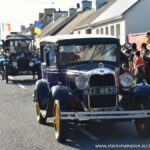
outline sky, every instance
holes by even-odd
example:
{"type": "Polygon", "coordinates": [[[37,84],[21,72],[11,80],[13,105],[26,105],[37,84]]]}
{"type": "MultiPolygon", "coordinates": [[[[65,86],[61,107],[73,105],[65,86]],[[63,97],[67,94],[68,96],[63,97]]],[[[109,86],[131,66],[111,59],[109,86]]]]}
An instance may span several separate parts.
{"type": "Polygon", "coordinates": [[[16,32],[14,31],[19,31],[21,25],[26,25],[24,26],[28,27],[30,23],[34,23],[35,20],[38,20],[38,16],[39,12],[44,12],[44,8],[56,8],[57,11],[60,7],[61,10],[68,10],[68,8],[73,7],[77,8],[76,7],[76,4],[82,1],[83,0],[0,0],[0,24],[3,23],[7,24],[10,23],[11,25],[11,31],[16,32]]]}

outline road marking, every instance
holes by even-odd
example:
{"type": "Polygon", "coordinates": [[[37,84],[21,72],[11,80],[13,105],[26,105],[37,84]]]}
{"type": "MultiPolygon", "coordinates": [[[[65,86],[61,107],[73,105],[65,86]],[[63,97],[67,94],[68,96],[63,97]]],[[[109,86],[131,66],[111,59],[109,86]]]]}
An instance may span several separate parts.
{"type": "Polygon", "coordinates": [[[98,141],[99,139],[94,135],[89,132],[81,127],[82,126],[77,125],[77,129],[78,129],[92,140],[94,141],[98,141]]]}
{"type": "Polygon", "coordinates": [[[19,83],[16,84],[24,90],[26,90],[25,86],[24,86],[19,83]]]}

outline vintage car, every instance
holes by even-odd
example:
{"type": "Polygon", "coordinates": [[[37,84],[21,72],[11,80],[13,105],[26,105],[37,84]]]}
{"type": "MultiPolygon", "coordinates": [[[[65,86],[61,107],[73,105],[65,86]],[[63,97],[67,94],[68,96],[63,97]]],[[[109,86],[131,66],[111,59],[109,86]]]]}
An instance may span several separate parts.
{"type": "Polygon", "coordinates": [[[9,75],[13,75],[30,74],[32,73],[34,78],[36,72],[38,76],[39,79],[41,75],[41,68],[40,70],[41,63],[39,57],[37,57],[37,54],[32,50],[33,48],[33,38],[29,36],[25,35],[17,34],[7,35],[5,42],[4,40],[3,48],[5,53],[5,57],[6,59],[3,63],[2,71],[1,69],[2,74],[2,78],[5,79],[5,80],[7,84],[9,79],[8,77],[9,75]]]}
{"type": "Polygon", "coordinates": [[[100,122],[106,121],[111,123],[113,121],[134,121],[137,130],[140,136],[145,138],[150,136],[150,85],[144,82],[136,85],[133,84],[133,78],[129,73],[125,72],[121,75],[120,70],[120,47],[119,40],[113,37],[97,35],[65,35],[63,36],[48,36],[41,39],[41,61],[42,79],[38,80],[36,83],[34,94],[34,100],[36,104],[37,119],[40,124],[45,124],[48,117],[54,117],[54,122],[55,136],[58,142],[62,143],[66,141],[68,135],[70,123],[79,123],[100,122]]]}

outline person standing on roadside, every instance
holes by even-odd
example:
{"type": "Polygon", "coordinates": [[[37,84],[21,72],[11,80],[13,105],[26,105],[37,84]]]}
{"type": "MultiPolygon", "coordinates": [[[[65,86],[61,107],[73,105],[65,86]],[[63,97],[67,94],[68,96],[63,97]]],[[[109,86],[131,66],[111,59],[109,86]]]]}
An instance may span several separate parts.
{"type": "Polygon", "coordinates": [[[141,55],[145,63],[145,73],[147,81],[149,82],[150,76],[149,78],[150,71],[149,67],[150,69],[150,57],[149,59],[150,52],[147,48],[147,47],[146,43],[142,43],[141,46],[141,55]]]}
{"type": "Polygon", "coordinates": [[[134,64],[134,69],[136,73],[138,65],[143,65],[143,69],[142,69],[145,74],[145,63],[142,58],[140,52],[141,51],[136,51],[135,56],[135,61],[133,62],[134,64]]]}
{"type": "Polygon", "coordinates": [[[146,35],[147,40],[146,43],[148,46],[150,43],[150,32],[147,32],[146,35]]]}

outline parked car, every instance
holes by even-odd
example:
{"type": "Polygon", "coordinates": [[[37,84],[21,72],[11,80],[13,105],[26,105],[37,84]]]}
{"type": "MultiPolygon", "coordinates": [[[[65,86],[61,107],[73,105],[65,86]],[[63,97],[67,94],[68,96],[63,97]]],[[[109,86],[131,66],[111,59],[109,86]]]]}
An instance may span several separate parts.
{"type": "Polygon", "coordinates": [[[32,73],[34,78],[36,72],[38,76],[39,79],[40,77],[41,71],[40,67],[41,63],[39,58],[32,48],[33,48],[33,38],[29,36],[25,35],[16,34],[12,34],[7,36],[5,41],[4,42],[3,46],[5,54],[5,60],[3,63],[3,70],[2,74],[7,84],[9,79],[8,77],[9,75],[13,75],[30,74],[32,73]]]}
{"type": "Polygon", "coordinates": [[[93,120],[97,122],[110,121],[128,121],[134,120],[137,131],[141,137],[150,137],[150,86],[145,83],[141,83],[136,85],[133,84],[133,77],[127,71],[120,75],[120,47],[119,40],[113,37],[94,35],[77,35],[79,36],[72,35],[64,36],[48,36],[41,39],[42,79],[37,81],[34,93],[34,100],[36,104],[37,119],[40,124],[45,124],[48,117],[54,117],[54,124],[55,136],[58,142],[64,143],[68,137],[69,127],[70,123],[87,123],[93,120]]]}

